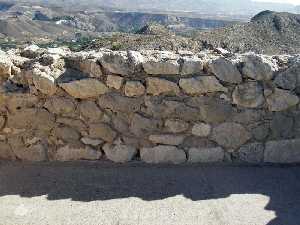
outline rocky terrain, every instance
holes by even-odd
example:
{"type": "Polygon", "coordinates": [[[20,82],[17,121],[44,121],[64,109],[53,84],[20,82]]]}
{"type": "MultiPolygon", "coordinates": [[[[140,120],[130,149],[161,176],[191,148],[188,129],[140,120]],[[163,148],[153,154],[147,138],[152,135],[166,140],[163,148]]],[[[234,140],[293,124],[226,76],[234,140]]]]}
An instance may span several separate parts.
{"type": "Polygon", "coordinates": [[[300,126],[299,122],[300,70],[300,55],[279,55],[269,56],[250,53],[244,54],[233,54],[222,49],[194,53],[187,51],[170,52],[166,51],[114,51],[102,49],[74,53],[65,48],[54,48],[44,49],[33,45],[23,49],[14,49],[0,54],[0,65],[1,89],[0,96],[0,158],[12,160],[37,161],[62,161],[107,159],[114,162],[123,163],[133,160],[141,160],[148,163],[173,163],[244,162],[257,164],[262,162],[283,163],[291,163],[300,162],[300,126]]]}
{"type": "Polygon", "coordinates": [[[296,54],[300,52],[300,14],[280,13],[269,11],[264,11],[253,17],[249,23],[231,26],[206,32],[201,32],[197,34],[197,38],[207,43],[207,45],[218,46],[228,49],[235,52],[243,52],[252,51],[257,53],[270,54],[296,54]]]}

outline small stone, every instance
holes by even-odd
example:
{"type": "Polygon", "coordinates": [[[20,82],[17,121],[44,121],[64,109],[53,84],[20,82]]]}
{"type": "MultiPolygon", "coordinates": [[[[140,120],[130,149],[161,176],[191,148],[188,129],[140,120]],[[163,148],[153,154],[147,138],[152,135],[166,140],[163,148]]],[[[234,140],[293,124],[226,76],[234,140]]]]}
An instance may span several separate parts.
{"type": "Polygon", "coordinates": [[[291,117],[286,116],[280,113],[274,113],[271,121],[270,126],[272,137],[274,139],[287,139],[292,137],[293,135],[293,128],[295,124],[293,118],[291,117]]]}
{"type": "Polygon", "coordinates": [[[95,147],[100,145],[103,144],[104,141],[99,139],[93,139],[86,137],[84,137],[80,139],[83,144],[90,145],[95,147]]]}
{"type": "Polygon", "coordinates": [[[221,146],[230,149],[235,149],[239,147],[245,143],[250,139],[251,139],[251,135],[244,127],[239,124],[235,123],[222,123],[213,129],[212,136],[212,140],[216,142],[221,146]]]}
{"type": "Polygon", "coordinates": [[[59,148],[58,149],[55,155],[55,160],[60,161],[67,161],[86,160],[97,160],[101,158],[102,154],[102,152],[101,151],[97,151],[88,146],[78,146],[66,145],[66,146],[59,148]]]}
{"type": "Polygon", "coordinates": [[[188,154],[188,162],[193,163],[203,163],[218,162],[222,162],[224,159],[224,151],[221,147],[218,147],[214,148],[193,148],[189,149],[188,154]]]}
{"type": "Polygon", "coordinates": [[[108,91],[108,89],[103,83],[96,79],[88,78],[87,79],[77,80],[66,83],[60,83],[59,86],[63,88],[67,93],[75,98],[84,99],[90,98],[97,97],[104,94],[108,91]]]}
{"type": "Polygon", "coordinates": [[[293,139],[291,140],[271,141],[267,142],[266,145],[264,155],[264,160],[265,162],[276,163],[299,163],[300,161],[300,139],[293,139]]]}
{"type": "Polygon", "coordinates": [[[140,82],[136,81],[130,81],[126,82],[125,86],[124,90],[125,88],[125,95],[129,97],[138,97],[144,94],[145,93],[145,89],[144,85],[140,82]]]}
{"type": "Polygon", "coordinates": [[[186,122],[182,120],[174,119],[168,119],[167,121],[166,119],[165,126],[168,132],[176,133],[180,133],[185,131],[189,128],[189,124],[186,122]]]}
{"type": "Polygon", "coordinates": [[[217,92],[226,92],[229,90],[222,85],[221,85],[217,79],[213,76],[199,76],[201,77],[189,78],[184,78],[180,79],[179,84],[179,85],[183,90],[186,93],[192,95],[203,94],[217,92]]]}
{"type": "Polygon", "coordinates": [[[188,57],[186,56],[181,59],[182,61],[181,74],[183,75],[198,74],[203,72],[203,64],[202,60],[196,57],[188,57]]]}
{"type": "Polygon", "coordinates": [[[211,126],[209,124],[203,123],[198,123],[194,125],[192,129],[192,134],[196,136],[202,137],[206,137],[209,136],[209,135],[211,131],[211,126]]]}
{"type": "Polygon", "coordinates": [[[236,84],[238,84],[242,82],[242,76],[235,65],[229,60],[222,57],[219,58],[214,60],[213,60],[211,64],[209,65],[212,73],[215,74],[218,79],[225,82],[236,84]]]}
{"type": "Polygon", "coordinates": [[[120,76],[114,75],[108,75],[107,78],[106,84],[109,88],[113,88],[117,90],[119,90],[122,86],[124,78],[120,76]]]}
{"type": "Polygon", "coordinates": [[[160,144],[167,145],[177,146],[183,143],[185,136],[181,135],[167,135],[164,134],[160,135],[150,135],[149,138],[150,141],[156,144],[160,144]]]}
{"type": "Polygon", "coordinates": [[[23,161],[30,161],[37,162],[46,161],[47,159],[47,150],[44,145],[40,144],[36,144],[28,147],[24,147],[12,148],[13,151],[17,158],[23,161]]]}
{"type": "Polygon", "coordinates": [[[269,110],[272,111],[283,111],[288,109],[298,104],[299,102],[299,98],[295,95],[292,94],[288,91],[276,88],[275,88],[274,92],[268,96],[266,98],[269,110]]]}
{"type": "Polygon", "coordinates": [[[252,134],[255,139],[255,140],[259,141],[263,141],[264,140],[268,137],[269,133],[269,126],[267,124],[264,124],[260,125],[256,127],[251,130],[252,134]]]}
{"type": "Polygon", "coordinates": [[[52,131],[52,135],[56,137],[58,139],[60,139],[66,142],[72,142],[76,141],[80,139],[80,134],[75,130],[70,127],[64,126],[56,126],[52,131]]]}
{"type": "Polygon", "coordinates": [[[141,160],[147,163],[152,163],[156,164],[161,163],[170,163],[177,164],[184,163],[186,160],[186,155],[184,151],[174,146],[169,146],[161,145],[151,148],[143,148],[140,150],[141,160]]]}
{"type": "Polygon", "coordinates": [[[157,96],[162,94],[171,95],[178,95],[180,92],[180,90],[176,83],[164,79],[149,77],[147,79],[146,77],[147,87],[147,93],[152,95],[157,96]]]}
{"type": "Polygon", "coordinates": [[[264,145],[261,143],[251,143],[241,147],[238,152],[239,152],[239,159],[246,162],[251,163],[259,163],[263,162],[264,152],[264,145]]]}
{"type": "Polygon", "coordinates": [[[131,161],[136,154],[137,154],[137,150],[136,148],[132,146],[122,145],[113,145],[107,144],[103,146],[103,149],[107,158],[112,161],[118,163],[123,163],[131,161]]]}
{"type": "Polygon", "coordinates": [[[263,93],[263,87],[259,86],[257,82],[248,82],[237,86],[236,87],[232,95],[233,101],[234,104],[248,108],[256,108],[262,105],[265,101],[263,93]]]}
{"type": "Polygon", "coordinates": [[[98,139],[98,138],[110,143],[112,143],[117,135],[117,134],[109,125],[102,123],[97,123],[95,124],[91,124],[89,127],[89,137],[92,138],[98,139]]]}

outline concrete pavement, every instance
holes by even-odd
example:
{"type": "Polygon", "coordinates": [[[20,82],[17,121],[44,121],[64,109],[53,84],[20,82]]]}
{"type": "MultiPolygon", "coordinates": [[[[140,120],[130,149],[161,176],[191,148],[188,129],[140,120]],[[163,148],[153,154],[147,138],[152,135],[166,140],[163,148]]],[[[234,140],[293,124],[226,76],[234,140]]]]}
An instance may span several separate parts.
{"type": "Polygon", "coordinates": [[[74,163],[50,163],[38,164],[0,162],[0,225],[84,225],[226,225],[300,225],[300,166],[269,166],[263,167],[241,166],[227,166],[209,165],[205,166],[193,165],[169,166],[171,165],[153,166],[146,165],[139,163],[132,163],[128,165],[118,165],[105,162],[92,163],[88,162],[74,163]]]}

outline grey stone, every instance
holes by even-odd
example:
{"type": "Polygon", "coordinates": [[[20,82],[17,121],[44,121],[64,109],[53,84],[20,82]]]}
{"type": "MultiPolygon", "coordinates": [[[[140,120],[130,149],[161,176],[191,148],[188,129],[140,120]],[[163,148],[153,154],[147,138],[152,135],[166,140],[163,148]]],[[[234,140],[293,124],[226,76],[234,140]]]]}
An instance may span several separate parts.
{"type": "Polygon", "coordinates": [[[288,91],[276,88],[275,89],[272,94],[268,95],[266,98],[269,110],[272,111],[283,111],[288,109],[298,104],[299,102],[299,98],[295,95],[292,94],[288,91]]]}
{"type": "Polygon", "coordinates": [[[159,135],[150,135],[149,138],[150,141],[156,144],[160,144],[167,145],[177,146],[183,143],[185,136],[183,135],[175,135],[165,134],[161,134],[159,135]]]}
{"type": "Polygon", "coordinates": [[[224,151],[221,147],[218,147],[214,148],[193,148],[189,149],[188,154],[188,162],[193,163],[203,163],[218,162],[222,162],[224,159],[224,151]]]}
{"type": "Polygon", "coordinates": [[[159,163],[170,163],[177,164],[184,163],[186,160],[186,155],[184,151],[174,146],[173,146],[160,145],[152,148],[142,148],[140,151],[141,158],[143,162],[156,164],[159,163]]]}
{"type": "Polygon", "coordinates": [[[95,147],[100,145],[103,144],[104,141],[99,139],[92,139],[87,137],[83,137],[80,139],[82,143],[86,145],[90,145],[95,147]]]}
{"type": "Polygon", "coordinates": [[[293,74],[295,73],[290,73],[289,70],[287,70],[277,75],[275,79],[274,78],[274,83],[275,83],[277,87],[288,90],[294,90],[296,88],[297,84],[297,75],[293,74]]]}
{"type": "Polygon", "coordinates": [[[160,55],[158,57],[150,56],[146,57],[143,63],[142,64],[144,69],[147,74],[154,75],[177,75],[179,74],[180,64],[179,64],[177,59],[175,60],[167,56],[166,58],[162,58],[165,57],[160,55]]]}
{"type": "Polygon", "coordinates": [[[189,124],[186,122],[181,120],[175,119],[169,119],[165,121],[165,126],[168,132],[177,133],[183,132],[187,130],[189,128],[189,124]]]}
{"type": "Polygon", "coordinates": [[[211,126],[209,124],[203,123],[198,123],[194,125],[192,129],[192,134],[196,136],[202,137],[206,137],[209,136],[209,135],[211,131],[211,126]]]}
{"type": "Polygon", "coordinates": [[[238,152],[239,154],[239,159],[246,162],[251,163],[259,163],[263,162],[264,152],[264,145],[261,143],[251,143],[241,147],[238,152]]]}
{"type": "Polygon", "coordinates": [[[275,113],[273,116],[270,126],[272,135],[272,138],[290,138],[292,135],[293,130],[294,122],[293,118],[285,116],[285,115],[279,113],[275,113]]]}
{"type": "Polygon", "coordinates": [[[203,72],[203,64],[202,60],[196,57],[195,57],[186,56],[181,58],[182,62],[181,69],[181,75],[187,75],[194,74],[198,74],[203,72]]]}
{"type": "Polygon", "coordinates": [[[265,162],[276,163],[299,163],[300,161],[300,139],[293,139],[291,140],[271,141],[266,143],[265,151],[264,156],[264,160],[265,162]]]}
{"type": "Polygon", "coordinates": [[[251,134],[242,126],[240,124],[234,123],[223,123],[214,128],[212,132],[212,140],[216,142],[221,146],[230,149],[235,149],[239,147],[245,143],[251,138],[251,134]]]}
{"type": "Polygon", "coordinates": [[[247,77],[257,80],[270,80],[273,78],[274,74],[278,69],[278,67],[275,62],[270,59],[270,57],[262,56],[253,54],[249,54],[244,56],[242,62],[243,60],[244,65],[242,69],[242,73],[247,77]]]}
{"type": "Polygon", "coordinates": [[[67,161],[86,160],[97,160],[101,158],[102,154],[102,152],[101,151],[97,151],[88,146],[78,146],[66,145],[66,146],[59,148],[58,149],[55,155],[55,160],[60,161],[67,161]]]}
{"type": "Polygon", "coordinates": [[[160,120],[153,119],[147,118],[138,114],[134,114],[131,121],[130,127],[130,131],[138,137],[144,136],[160,130],[162,126],[162,124],[160,120]]]}
{"type": "Polygon", "coordinates": [[[264,140],[268,137],[269,133],[269,125],[267,124],[262,124],[252,129],[251,132],[253,136],[255,139],[255,140],[259,141],[263,141],[264,140]]]}
{"type": "Polygon", "coordinates": [[[37,69],[34,69],[33,72],[33,83],[36,88],[41,92],[44,94],[49,95],[51,95],[50,96],[55,94],[57,90],[57,86],[55,80],[55,78],[45,72],[43,72],[37,69]]]}
{"type": "Polygon", "coordinates": [[[212,61],[212,62],[209,66],[211,70],[212,74],[213,72],[219,80],[230,83],[238,84],[242,82],[242,76],[235,65],[229,60],[222,57],[221,57],[212,61]]]}
{"type": "Polygon", "coordinates": [[[107,158],[112,161],[115,162],[120,163],[130,162],[137,153],[137,149],[136,148],[132,146],[122,145],[113,145],[107,144],[103,146],[103,149],[107,158]]]}
{"type": "Polygon", "coordinates": [[[181,78],[179,82],[179,86],[182,88],[185,93],[192,95],[196,95],[209,93],[218,92],[226,92],[229,90],[221,84],[219,82],[214,76],[198,76],[200,77],[188,78],[181,78]]]}
{"type": "Polygon", "coordinates": [[[241,106],[249,108],[256,108],[262,105],[265,101],[263,93],[263,87],[259,86],[257,82],[246,82],[248,83],[241,84],[236,87],[234,91],[232,96],[233,100],[233,103],[239,106],[241,106]]]}

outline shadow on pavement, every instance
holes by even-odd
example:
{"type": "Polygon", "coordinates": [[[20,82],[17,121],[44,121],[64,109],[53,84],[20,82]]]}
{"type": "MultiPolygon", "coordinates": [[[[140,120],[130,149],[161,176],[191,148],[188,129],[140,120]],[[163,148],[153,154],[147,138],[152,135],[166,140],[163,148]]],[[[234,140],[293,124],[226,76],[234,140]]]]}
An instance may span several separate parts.
{"type": "Polygon", "coordinates": [[[86,202],[91,201],[117,199],[131,197],[137,197],[147,201],[158,200],[178,195],[182,195],[194,201],[210,199],[225,198],[232,194],[261,194],[271,198],[265,209],[275,211],[277,217],[267,225],[300,225],[300,166],[277,166],[255,167],[249,166],[201,166],[193,165],[171,166],[148,166],[143,164],[115,165],[104,163],[65,163],[27,164],[0,162],[0,196],[13,195],[19,195],[25,197],[31,197],[43,195],[47,195],[49,200],[69,199],[86,202]]]}

